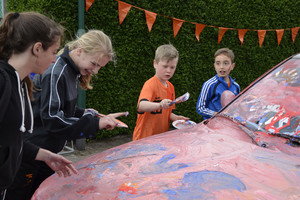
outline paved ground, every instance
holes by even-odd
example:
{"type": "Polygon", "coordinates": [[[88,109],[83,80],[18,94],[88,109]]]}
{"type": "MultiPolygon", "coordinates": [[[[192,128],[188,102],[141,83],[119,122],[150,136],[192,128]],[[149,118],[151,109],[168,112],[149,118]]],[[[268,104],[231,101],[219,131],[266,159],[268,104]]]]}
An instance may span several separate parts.
{"type": "MultiPolygon", "coordinates": [[[[81,151],[77,150],[75,146],[74,144],[74,152],[70,153],[63,153],[62,155],[73,162],[74,163],[85,158],[90,156],[101,152],[113,147],[132,141],[132,136],[130,135],[119,135],[114,137],[98,140],[93,140],[85,144],[85,150],[81,151]]],[[[71,146],[71,144],[68,144],[68,146],[71,146]]]]}

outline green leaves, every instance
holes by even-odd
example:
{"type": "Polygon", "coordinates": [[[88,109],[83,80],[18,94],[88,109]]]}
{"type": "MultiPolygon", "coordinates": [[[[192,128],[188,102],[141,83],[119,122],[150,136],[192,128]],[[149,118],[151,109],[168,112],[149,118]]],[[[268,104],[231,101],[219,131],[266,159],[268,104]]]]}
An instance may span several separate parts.
{"type": "MultiPolygon", "coordinates": [[[[259,47],[258,35],[256,31],[248,31],[245,36],[243,46],[240,45],[237,30],[228,30],[218,46],[218,27],[225,27],[239,29],[286,29],[300,26],[300,0],[251,0],[247,1],[233,0],[228,1],[214,0],[199,1],[169,0],[129,0],[123,1],[129,4],[158,14],[151,32],[148,31],[144,11],[136,8],[132,7],[121,25],[119,23],[118,2],[113,0],[94,1],[89,11],[85,13],[85,29],[101,29],[111,37],[114,48],[117,54],[117,62],[116,67],[111,63],[99,71],[98,78],[94,80],[94,89],[87,92],[87,107],[92,107],[105,114],[114,112],[129,111],[130,115],[127,118],[123,117],[119,119],[129,125],[129,129],[117,128],[112,131],[99,131],[99,137],[123,133],[132,134],[136,120],[136,106],[140,91],[145,81],[154,76],[153,61],[156,48],[162,44],[171,43],[180,51],[180,57],[176,72],[171,80],[175,87],[176,97],[188,91],[191,95],[190,99],[186,102],[176,105],[175,113],[187,116],[197,123],[203,119],[196,113],[196,104],[203,83],[215,74],[213,64],[215,51],[220,48],[227,47],[234,50],[236,67],[231,74],[243,89],[269,69],[286,58],[300,51],[300,31],[292,44],[291,30],[285,30],[280,46],[277,45],[276,31],[267,31],[262,47],[259,47]],[[176,37],[173,36],[172,19],[167,17],[172,17],[183,20],[208,25],[200,34],[198,42],[195,36],[195,24],[184,22],[176,37]]],[[[17,11],[28,10],[34,10],[52,16],[66,28],[66,41],[75,38],[78,22],[77,0],[66,1],[50,0],[7,0],[8,9],[17,11]]]]}

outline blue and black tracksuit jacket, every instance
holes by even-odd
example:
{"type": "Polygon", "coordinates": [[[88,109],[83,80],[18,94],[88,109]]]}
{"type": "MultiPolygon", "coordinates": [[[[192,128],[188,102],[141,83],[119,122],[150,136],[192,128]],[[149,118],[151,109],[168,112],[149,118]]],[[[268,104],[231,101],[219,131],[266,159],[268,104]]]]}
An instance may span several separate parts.
{"type": "Polygon", "coordinates": [[[231,81],[230,86],[229,88],[227,83],[224,79],[224,77],[218,77],[218,75],[216,75],[210,79],[203,84],[200,95],[199,95],[196,108],[197,112],[202,115],[204,119],[207,119],[211,117],[215,113],[213,112],[217,112],[222,108],[221,101],[221,97],[222,93],[226,90],[230,90],[232,92],[236,95],[240,93],[240,87],[238,83],[236,82],[229,76],[229,77],[231,81]]]}

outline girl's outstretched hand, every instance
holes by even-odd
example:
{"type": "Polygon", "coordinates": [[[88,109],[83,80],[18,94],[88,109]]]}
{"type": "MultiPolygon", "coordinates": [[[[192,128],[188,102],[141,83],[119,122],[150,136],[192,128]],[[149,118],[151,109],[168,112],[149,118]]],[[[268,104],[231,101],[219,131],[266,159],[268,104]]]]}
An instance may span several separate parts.
{"type": "MultiPolygon", "coordinates": [[[[115,113],[107,115],[102,116],[99,121],[99,128],[100,130],[105,128],[106,130],[110,130],[114,129],[114,128],[122,123],[123,125],[124,123],[116,119],[117,117],[126,116],[128,115],[128,112],[118,112],[120,113],[115,113]]],[[[125,125],[127,126],[126,123],[125,125]]]]}
{"type": "Polygon", "coordinates": [[[73,172],[73,174],[77,174],[78,172],[72,164],[72,161],[67,160],[67,159],[62,156],[51,152],[45,149],[40,148],[38,153],[36,157],[36,160],[44,161],[49,167],[57,173],[60,177],[62,176],[66,177],[71,175],[73,172]]]}

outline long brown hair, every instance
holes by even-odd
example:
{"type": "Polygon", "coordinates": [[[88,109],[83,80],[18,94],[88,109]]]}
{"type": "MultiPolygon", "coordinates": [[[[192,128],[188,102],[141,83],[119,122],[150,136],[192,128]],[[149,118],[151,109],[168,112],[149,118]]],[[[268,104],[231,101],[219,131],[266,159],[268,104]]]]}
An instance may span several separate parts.
{"type": "MultiPolygon", "coordinates": [[[[41,42],[44,50],[46,50],[58,40],[63,34],[63,27],[51,19],[37,12],[33,12],[13,13],[12,12],[7,14],[4,18],[0,27],[0,59],[8,60],[13,54],[17,54],[25,52],[30,46],[37,42],[41,42]]],[[[24,80],[27,84],[29,89],[29,94],[32,99],[33,84],[29,76],[24,78],[24,80]]]]}

